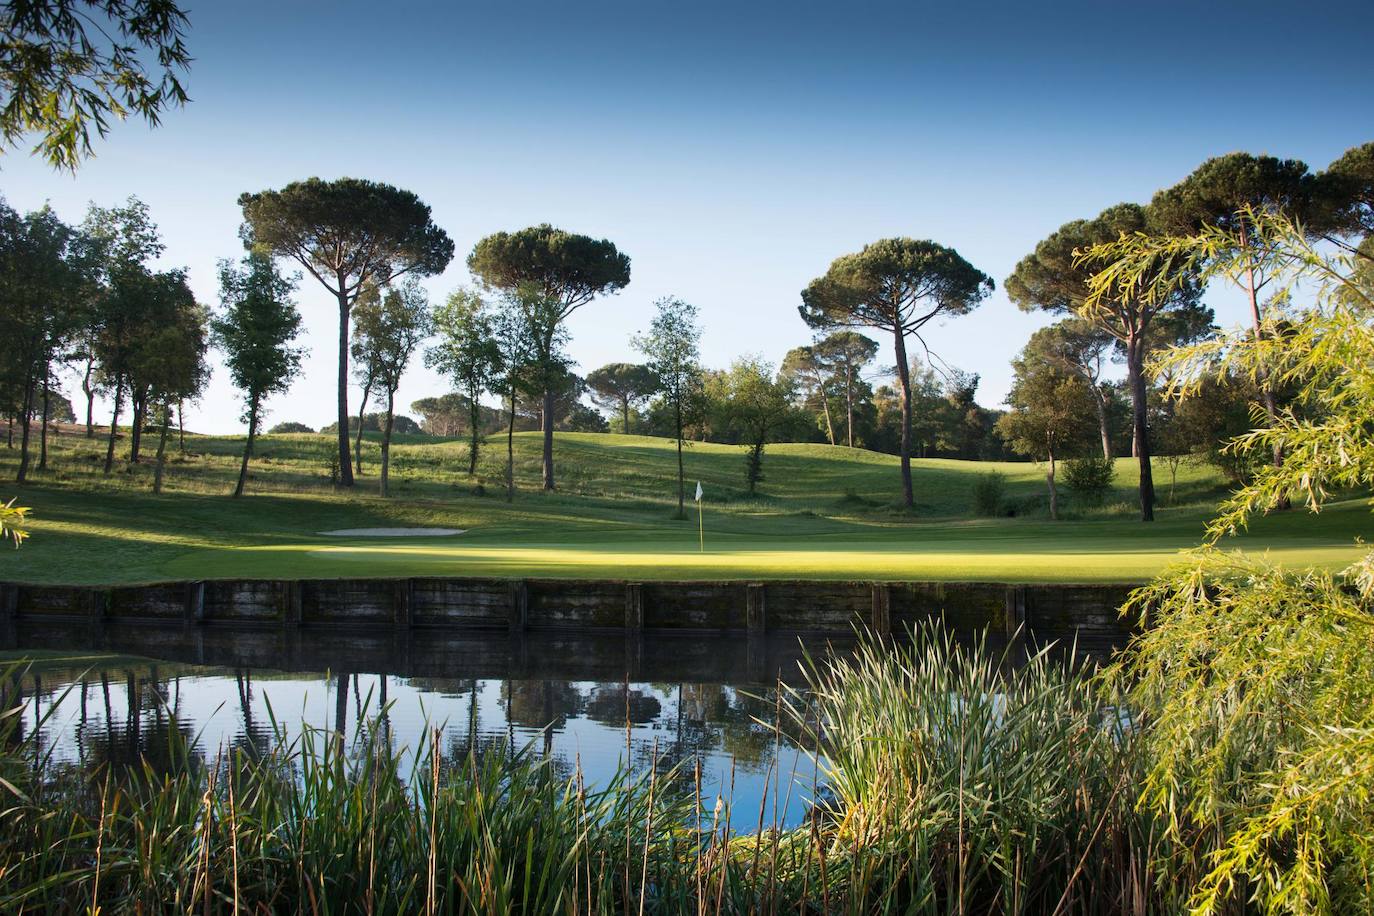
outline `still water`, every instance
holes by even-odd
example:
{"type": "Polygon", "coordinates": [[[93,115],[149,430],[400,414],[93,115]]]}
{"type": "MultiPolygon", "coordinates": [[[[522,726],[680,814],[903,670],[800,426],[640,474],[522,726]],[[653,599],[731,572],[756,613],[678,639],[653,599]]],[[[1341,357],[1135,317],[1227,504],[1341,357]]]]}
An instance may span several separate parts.
{"type": "MultiPolygon", "coordinates": [[[[801,732],[784,714],[777,728],[779,691],[803,686],[802,645],[796,637],[765,640],[712,637],[525,636],[474,634],[175,630],[126,627],[58,629],[48,626],[19,633],[4,656],[10,660],[31,652],[35,660],[19,682],[6,685],[10,698],[22,695],[26,733],[39,728],[38,738],[56,762],[127,762],[167,760],[169,729],[174,727],[207,760],[226,748],[263,748],[272,742],[274,730],[290,739],[307,726],[358,735],[359,723],[382,713],[393,746],[402,753],[439,728],[446,752],[505,746],[544,756],[565,776],[580,771],[590,785],[607,780],[619,767],[701,767],[703,805],[709,810],[723,797],[733,828],[754,831],[760,824],[789,826],[800,822],[821,780],[817,760],[802,743],[801,732]]],[[[845,641],[812,641],[805,649],[817,655],[848,650],[845,641]]]]}

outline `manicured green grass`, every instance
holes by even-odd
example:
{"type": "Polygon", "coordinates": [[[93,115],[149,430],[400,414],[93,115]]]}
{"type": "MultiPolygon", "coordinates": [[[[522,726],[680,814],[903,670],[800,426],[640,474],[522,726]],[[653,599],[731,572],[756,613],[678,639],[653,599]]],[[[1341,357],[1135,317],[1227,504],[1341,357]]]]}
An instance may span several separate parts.
{"type": "MultiPolygon", "coordinates": [[[[0,579],[35,582],[118,583],[182,578],[489,575],[656,579],[725,578],[843,578],[1090,582],[1144,580],[1199,541],[1203,523],[1224,490],[1221,479],[1206,467],[1182,466],[1173,499],[1150,526],[1136,521],[1134,461],[1118,462],[1118,488],[1104,508],[1079,508],[1067,497],[1067,519],[1052,523],[1045,517],[1043,468],[1031,464],[917,460],[915,469],[916,511],[899,510],[897,459],[865,451],[809,444],[769,445],[760,496],[750,499],[743,491],[743,451],[738,447],[695,443],[685,451],[689,493],[699,478],[706,490],[706,551],[699,552],[696,512],[676,520],[676,459],[671,440],[616,435],[560,434],[556,438],[557,492],[538,491],[538,434],[517,435],[517,498],[507,504],[502,487],[505,440],[491,442],[473,479],[466,474],[467,450],[463,442],[405,436],[393,449],[392,499],[375,496],[378,444],[365,444],[365,473],[354,493],[336,493],[328,477],[330,439],[308,435],[266,436],[245,499],[230,499],[241,439],[188,436],[186,456],[173,449],[164,495],[151,495],[151,460],[102,476],[100,444],[65,432],[50,449],[50,467],[23,488],[0,483],[0,498],[15,496],[33,509],[32,538],[21,550],[0,552],[0,579]],[[991,469],[1006,474],[1009,518],[971,518],[973,482],[991,469]],[[340,539],[318,534],[335,528],[433,526],[467,529],[463,535],[434,539],[340,539]]],[[[1350,499],[1316,516],[1300,510],[1269,517],[1227,546],[1268,553],[1283,563],[1337,567],[1356,559],[1354,539],[1372,529],[1364,502],[1350,499]]],[[[13,479],[17,452],[0,448],[0,479],[13,479]]],[[[1162,498],[1169,499],[1169,472],[1162,465],[1155,471],[1162,498]]]]}

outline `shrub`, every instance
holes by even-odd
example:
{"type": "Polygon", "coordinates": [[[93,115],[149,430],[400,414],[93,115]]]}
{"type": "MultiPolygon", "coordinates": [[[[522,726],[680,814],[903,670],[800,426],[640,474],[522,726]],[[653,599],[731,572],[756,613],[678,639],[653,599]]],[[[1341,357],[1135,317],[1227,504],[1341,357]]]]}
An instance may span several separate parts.
{"type": "Polygon", "coordinates": [[[1063,478],[1066,486],[1085,503],[1095,506],[1101,506],[1112,489],[1115,475],[1115,466],[1113,460],[1102,457],[1083,457],[1064,462],[1063,478]]]}
{"type": "Polygon", "coordinates": [[[315,433],[314,429],[305,424],[294,421],[287,421],[275,425],[268,430],[268,434],[310,433],[315,433]]]}
{"type": "Polygon", "coordinates": [[[988,517],[996,516],[1000,513],[1005,491],[1005,476],[999,472],[994,471],[980,475],[975,482],[973,491],[974,511],[976,515],[988,517]]]}

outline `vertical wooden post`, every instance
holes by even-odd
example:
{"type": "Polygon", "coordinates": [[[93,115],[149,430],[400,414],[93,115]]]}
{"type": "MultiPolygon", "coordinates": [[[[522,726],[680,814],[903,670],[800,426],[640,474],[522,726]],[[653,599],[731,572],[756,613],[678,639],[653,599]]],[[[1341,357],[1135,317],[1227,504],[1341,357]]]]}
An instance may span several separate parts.
{"type": "Polygon", "coordinates": [[[300,581],[291,581],[284,584],[283,592],[281,597],[282,605],[282,612],[281,617],[283,626],[292,627],[299,627],[302,623],[303,588],[300,581]]]}
{"type": "Polygon", "coordinates": [[[0,584],[0,619],[6,622],[14,620],[18,614],[18,608],[20,585],[11,583],[0,584]]]}
{"type": "Polygon", "coordinates": [[[873,583],[872,588],[872,611],[870,625],[877,636],[886,637],[892,634],[891,614],[891,587],[885,583],[873,583]]]}
{"type": "Polygon", "coordinates": [[[205,581],[196,581],[186,583],[185,614],[185,622],[198,624],[203,622],[205,618],[205,581]]]}
{"type": "Polygon", "coordinates": [[[393,622],[399,628],[408,628],[413,626],[414,588],[414,579],[407,578],[403,580],[398,580],[395,584],[395,593],[393,603],[393,622]]]}
{"type": "Polygon", "coordinates": [[[17,622],[20,585],[14,584],[2,584],[0,588],[0,645],[7,649],[16,647],[18,642],[17,631],[17,622]]]}
{"type": "Polygon", "coordinates": [[[510,611],[509,624],[511,633],[522,633],[527,629],[528,621],[529,592],[527,580],[519,579],[510,582],[510,611]]]}
{"type": "Polygon", "coordinates": [[[644,627],[644,608],[643,587],[642,583],[626,583],[625,627],[627,631],[641,632],[644,627]]]}
{"type": "Polygon", "coordinates": [[[765,586],[761,583],[751,583],[746,586],[746,624],[747,632],[752,635],[756,634],[761,635],[765,632],[767,627],[766,614],[765,586]]]}
{"type": "Polygon", "coordinates": [[[1005,621],[1005,633],[1009,639],[1021,632],[1025,636],[1024,628],[1027,623],[1026,595],[1024,587],[1018,586],[1008,586],[1006,590],[1005,621]]]}
{"type": "Polygon", "coordinates": [[[108,589],[96,589],[88,593],[88,613],[93,623],[103,623],[109,616],[112,595],[112,591],[108,589]]]}

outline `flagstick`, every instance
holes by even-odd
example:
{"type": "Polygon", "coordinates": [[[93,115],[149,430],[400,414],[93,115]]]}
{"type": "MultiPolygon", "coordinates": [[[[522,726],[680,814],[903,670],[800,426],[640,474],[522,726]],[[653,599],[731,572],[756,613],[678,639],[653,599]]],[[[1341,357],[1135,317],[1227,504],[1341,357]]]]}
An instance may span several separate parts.
{"type": "Polygon", "coordinates": [[[698,500],[699,514],[699,530],[700,552],[704,552],[704,508],[702,500],[698,500]]]}

